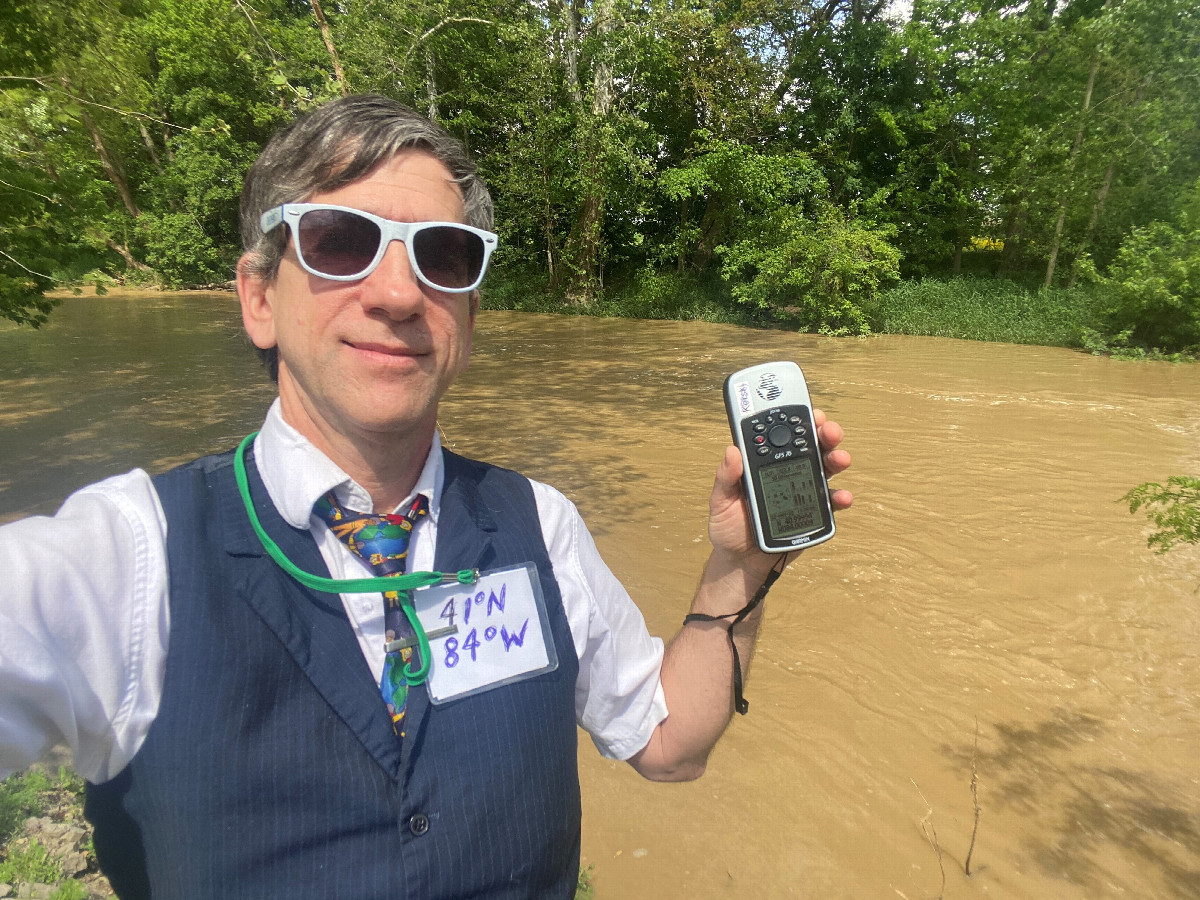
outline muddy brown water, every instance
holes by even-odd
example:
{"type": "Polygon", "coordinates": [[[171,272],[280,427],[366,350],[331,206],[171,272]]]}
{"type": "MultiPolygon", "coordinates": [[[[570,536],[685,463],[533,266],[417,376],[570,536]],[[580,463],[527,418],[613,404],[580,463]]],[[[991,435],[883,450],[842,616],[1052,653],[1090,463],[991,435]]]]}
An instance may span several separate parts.
{"type": "MultiPolygon", "coordinates": [[[[1137,483],[1200,471],[1200,367],[1096,358],[1065,350],[906,337],[826,338],[694,323],[640,322],[485,312],[480,317],[473,364],[444,402],[441,425],[450,446],[556,484],[578,503],[605,557],[640,605],[653,632],[668,638],[678,627],[707,551],[704,510],[713,470],[728,437],[719,392],[725,374],[751,362],[790,357],[805,369],[815,400],[845,426],[855,466],[837,480],[856,494],[855,508],[838,516],[838,537],[804,556],[774,587],[747,689],[751,713],[733,722],[701,781],[657,786],[598,756],[584,735],[579,752],[584,804],[583,854],[599,898],[995,898],[1200,897],[1200,550],[1188,546],[1159,557],[1145,549],[1146,524],[1117,501],[1137,483]],[[972,771],[980,810],[969,878],[963,870],[973,827],[972,771]]],[[[113,296],[67,300],[40,332],[0,327],[0,521],[52,509],[73,487],[137,464],[154,470],[231,445],[259,422],[272,392],[240,338],[235,303],[224,295],[113,296]]]]}

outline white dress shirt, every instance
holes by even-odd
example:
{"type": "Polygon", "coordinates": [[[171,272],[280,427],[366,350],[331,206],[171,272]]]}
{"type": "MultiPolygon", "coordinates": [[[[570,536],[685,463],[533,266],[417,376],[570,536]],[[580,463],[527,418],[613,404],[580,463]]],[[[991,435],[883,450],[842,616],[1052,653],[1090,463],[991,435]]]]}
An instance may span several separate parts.
{"type": "MultiPolygon", "coordinates": [[[[0,779],[31,764],[55,744],[67,744],[74,753],[76,771],[91,782],[104,782],[119,773],[139,751],[161,703],[170,626],[165,517],[149,475],[140,468],[84,488],[69,497],[55,516],[27,518],[0,528],[0,779]]],[[[531,481],[547,548],[580,664],[576,687],[576,717],[605,757],[624,760],[643,748],[667,712],[659,677],[664,645],[649,635],[640,612],[604,563],[574,505],[554,488],[531,481]]],[[[371,496],[281,418],[278,400],[272,405],[254,446],[255,460],[273,504],[288,524],[311,530],[333,579],[370,575],[369,567],[339,541],[311,509],[329,489],[347,509],[372,510],[371,496]]],[[[413,531],[409,571],[432,570],[444,476],[441,445],[436,436],[414,492],[398,508],[405,507],[418,492],[429,499],[429,516],[413,531]]],[[[383,670],[383,605],[380,595],[343,594],[342,601],[362,651],[377,682],[383,670]]]]}

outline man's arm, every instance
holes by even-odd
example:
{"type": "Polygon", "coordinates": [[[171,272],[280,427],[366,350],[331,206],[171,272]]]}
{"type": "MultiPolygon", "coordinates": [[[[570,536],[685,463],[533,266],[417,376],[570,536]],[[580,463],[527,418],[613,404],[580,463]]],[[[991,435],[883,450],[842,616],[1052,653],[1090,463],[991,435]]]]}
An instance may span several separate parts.
{"type": "MultiPolygon", "coordinates": [[[[730,720],[733,710],[733,656],[728,637],[728,619],[709,622],[693,622],[684,626],[666,648],[661,675],[669,716],[658,725],[646,746],[628,761],[639,773],[654,781],[682,781],[697,778],[704,772],[707,757],[730,720]]],[[[761,553],[755,544],[742,483],[742,459],[736,448],[729,446],[718,469],[710,501],[709,534],[713,547],[690,611],[719,617],[734,614],[747,605],[779,560],[779,555],[761,553]]],[[[814,409],[826,472],[832,476],[850,466],[850,454],[836,448],[844,436],[841,428],[814,409]]],[[[733,630],[744,680],[762,616],[762,603],[733,630]]],[[[834,509],[847,509],[853,500],[849,491],[841,490],[831,493],[834,509]]]]}
{"type": "Polygon", "coordinates": [[[107,780],[123,768],[140,747],[159,705],[169,626],[164,521],[153,485],[145,472],[137,470],[90,486],[72,495],[54,517],[33,517],[0,527],[0,570],[5,580],[0,592],[0,779],[31,764],[56,743],[71,747],[75,771],[94,783],[107,780]]]}

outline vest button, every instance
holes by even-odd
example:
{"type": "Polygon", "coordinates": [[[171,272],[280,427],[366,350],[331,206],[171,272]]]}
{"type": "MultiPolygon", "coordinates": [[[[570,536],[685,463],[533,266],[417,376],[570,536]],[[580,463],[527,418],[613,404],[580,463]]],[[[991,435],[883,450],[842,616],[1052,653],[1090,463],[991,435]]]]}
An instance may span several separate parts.
{"type": "Polygon", "coordinates": [[[411,833],[415,836],[422,836],[428,832],[430,825],[429,818],[423,814],[415,814],[409,819],[408,826],[411,833]]]}

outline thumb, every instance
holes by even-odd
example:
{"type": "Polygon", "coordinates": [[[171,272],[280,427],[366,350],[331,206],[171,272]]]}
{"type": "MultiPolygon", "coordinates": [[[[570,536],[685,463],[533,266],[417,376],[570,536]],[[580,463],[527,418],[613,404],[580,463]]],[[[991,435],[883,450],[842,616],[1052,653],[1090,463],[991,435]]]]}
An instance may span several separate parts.
{"type": "Polygon", "coordinates": [[[744,468],[741,453],[735,446],[730,445],[726,448],[725,453],[717,469],[710,501],[710,513],[715,514],[740,501],[743,496],[742,480],[744,468]]]}

